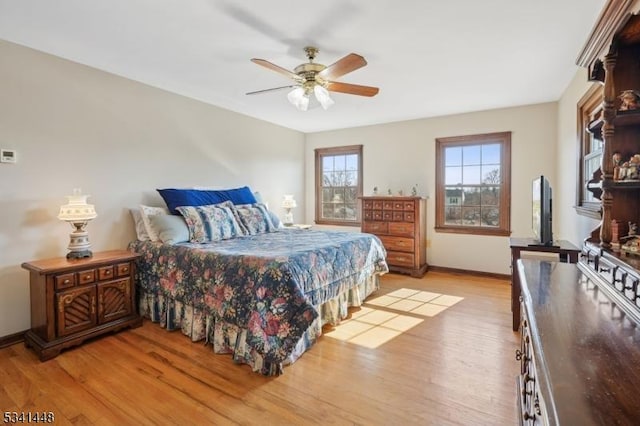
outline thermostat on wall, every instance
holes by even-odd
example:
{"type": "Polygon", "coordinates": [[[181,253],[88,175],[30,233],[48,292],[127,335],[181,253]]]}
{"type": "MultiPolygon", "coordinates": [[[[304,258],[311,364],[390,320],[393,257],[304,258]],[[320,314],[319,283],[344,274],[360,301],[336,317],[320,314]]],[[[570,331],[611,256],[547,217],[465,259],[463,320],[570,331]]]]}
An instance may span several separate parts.
{"type": "Polygon", "coordinates": [[[0,149],[0,162],[3,163],[16,163],[16,150],[0,149]]]}

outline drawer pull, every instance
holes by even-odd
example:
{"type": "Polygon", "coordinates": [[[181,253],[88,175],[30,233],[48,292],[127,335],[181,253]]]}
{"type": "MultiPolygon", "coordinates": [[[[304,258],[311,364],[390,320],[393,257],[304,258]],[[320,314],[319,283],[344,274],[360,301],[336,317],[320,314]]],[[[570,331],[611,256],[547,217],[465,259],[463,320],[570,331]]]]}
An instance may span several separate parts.
{"type": "Polygon", "coordinates": [[[63,284],[69,284],[70,282],[70,280],[69,279],[65,279],[63,282],[63,284]]]}
{"type": "Polygon", "coordinates": [[[535,420],[536,417],[535,414],[529,414],[529,413],[525,411],[523,414],[523,418],[525,421],[528,420],[535,420]]]}
{"type": "Polygon", "coordinates": [[[535,382],[535,377],[532,376],[527,373],[524,377],[524,383],[526,384],[530,382],[535,382]]]}
{"type": "Polygon", "coordinates": [[[524,355],[522,351],[518,349],[516,349],[515,354],[515,358],[517,361],[521,361],[523,356],[524,355]]]}
{"type": "Polygon", "coordinates": [[[87,280],[91,279],[91,275],[86,275],[85,278],[87,280]]]}
{"type": "Polygon", "coordinates": [[[602,272],[608,273],[612,270],[610,268],[602,267],[600,267],[599,271],[602,272]]]}
{"type": "Polygon", "coordinates": [[[122,270],[124,272],[128,272],[129,270],[129,268],[127,267],[123,267],[122,270]]]}
{"type": "Polygon", "coordinates": [[[106,270],[105,273],[105,275],[110,275],[111,273],[111,271],[110,270],[106,270]]]}

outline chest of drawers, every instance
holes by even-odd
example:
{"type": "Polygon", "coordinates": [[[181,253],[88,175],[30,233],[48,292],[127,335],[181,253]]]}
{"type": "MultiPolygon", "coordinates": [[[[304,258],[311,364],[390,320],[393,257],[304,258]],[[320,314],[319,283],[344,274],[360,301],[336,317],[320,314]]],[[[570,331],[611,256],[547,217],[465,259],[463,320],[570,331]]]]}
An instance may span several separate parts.
{"type": "Polygon", "coordinates": [[[140,255],[122,250],[94,253],[92,258],[78,259],[56,258],[23,263],[22,267],[30,271],[31,328],[25,335],[25,344],[34,349],[41,361],[56,357],[62,349],[77,345],[90,338],[126,327],[133,327],[141,325],[142,321],[135,308],[135,289],[134,282],[135,260],[140,255]]]}
{"type": "Polygon", "coordinates": [[[410,274],[416,277],[424,275],[428,268],[426,260],[426,224],[425,199],[418,197],[399,197],[387,196],[373,197],[362,197],[363,210],[362,232],[370,233],[379,237],[387,251],[387,262],[391,271],[410,274]]]}

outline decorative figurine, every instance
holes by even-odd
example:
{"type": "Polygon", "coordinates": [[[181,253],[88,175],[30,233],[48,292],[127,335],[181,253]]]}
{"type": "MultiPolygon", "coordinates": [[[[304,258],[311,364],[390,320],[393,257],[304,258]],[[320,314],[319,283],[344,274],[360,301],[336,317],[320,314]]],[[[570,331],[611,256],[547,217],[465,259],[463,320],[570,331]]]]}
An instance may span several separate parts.
{"type": "Polygon", "coordinates": [[[411,195],[413,196],[417,196],[417,184],[413,186],[411,191],[411,195]]]}
{"type": "Polygon", "coordinates": [[[389,188],[387,192],[390,197],[392,194],[392,192],[390,188],[389,188]]]}
{"type": "Polygon", "coordinates": [[[625,90],[617,97],[621,100],[621,104],[618,111],[626,111],[635,110],[640,107],[640,93],[636,90],[625,90]]]}
{"type": "Polygon", "coordinates": [[[612,156],[612,160],[614,168],[613,172],[614,176],[614,180],[620,180],[622,179],[620,175],[620,167],[622,164],[622,156],[619,152],[615,152],[612,156]]]}
{"type": "Polygon", "coordinates": [[[376,186],[374,186],[373,191],[373,195],[378,195],[378,187],[376,186]]]}
{"type": "Polygon", "coordinates": [[[399,196],[403,196],[404,194],[404,192],[401,188],[399,191],[398,189],[398,194],[399,196]]]}
{"type": "Polygon", "coordinates": [[[611,230],[612,236],[611,243],[611,247],[614,252],[618,252],[620,251],[620,247],[619,222],[614,219],[611,222],[611,230]]]}

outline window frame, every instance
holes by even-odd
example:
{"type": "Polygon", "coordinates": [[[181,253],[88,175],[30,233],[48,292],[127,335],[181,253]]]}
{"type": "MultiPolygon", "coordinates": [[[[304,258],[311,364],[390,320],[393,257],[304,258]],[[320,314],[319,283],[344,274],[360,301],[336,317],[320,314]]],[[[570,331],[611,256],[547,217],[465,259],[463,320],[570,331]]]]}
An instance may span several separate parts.
{"type": "Polygon", "coordinates": [[[363,172],[363,145],[344,146],[323,148],[317,148],[314,150],[315,154],[315,223],[321,225],[354,226],[361,226],[361,203],[359,200],[363,194],[363,184],[362,180],[363,172]],[[322,218],[322,179],[323,175],[322,162],[323,158],[328,156],[349,155],[356,154],[358,157],[358,164],[357,177],[358,181],[356,193],[356,220],[326,219],[322,218]]]}
{"type": "MultiPolygon", "coordinates": [[[[603,85],[599,83],[594,83],[577,103],[577,140],[578,146],[576,188],[576,200],[574,208],[578,214],[584,216],[599,220],[601,219],[601,211],[602,205],[600,201],[587,201],[585,195],[587,189],[585,188],[587,180],[585,166],[585,160],[597,157],[591,150],[589,131],[587,129],[590,123],[594,121],[602,112],[603,106],[603,85]]],[[[603,154],[603,149],[599,154],[601,158],[603,154]]]]}
{"type": "Polygon", "coordinates": [[[510,206],[511,192],[511,131],[440,138],[436,138],[436,219],[434,228],[435,232],[478,235],[507,236],[511,235],[510,222],[511,210],[510,206]],[[499,208],[500,214],[499,224],[496,228],[479,226],[453,225],[445,224],[445,177],[444,152],[446,148],[485,144],[489,142],[501,144],[501,156],[500,160],[501,168],[499,208]]]}

